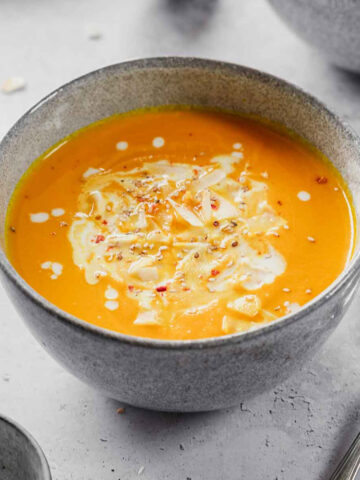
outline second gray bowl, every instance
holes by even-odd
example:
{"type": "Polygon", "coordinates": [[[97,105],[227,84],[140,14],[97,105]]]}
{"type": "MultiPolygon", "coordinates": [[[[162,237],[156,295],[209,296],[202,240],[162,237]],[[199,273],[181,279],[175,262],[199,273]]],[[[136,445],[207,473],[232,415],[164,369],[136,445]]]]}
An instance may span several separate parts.
{"type": "Polygon", "coordinates": [[[51,480],[51,476],[48,464],[44,455],[40,447],[30,434],[16,423],[6,417],[0,416],[0,480],[51,480]]]}
{"type": "Polygon", "coordinates": [[[324,53],[327,58],[333,63],[339,66],[352,71],[360,72],[360,2],[356,0],[269,0],[281,18],[303,39],[324,53]]]}

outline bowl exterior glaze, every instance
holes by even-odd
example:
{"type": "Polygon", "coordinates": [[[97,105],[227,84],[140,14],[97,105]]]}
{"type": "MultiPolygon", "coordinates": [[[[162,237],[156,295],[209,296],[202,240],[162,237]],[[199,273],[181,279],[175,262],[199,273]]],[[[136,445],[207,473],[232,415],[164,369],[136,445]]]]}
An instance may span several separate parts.
{"type": "Polygon", "coordinates": [[[51,480],[51,476],[48,464],[44,455],[40,447],[30,434],[16,423],[6,417],[0,416],[0,476],[1,480],[51,480]]]}
{"type": "MultiPolygon", "coordinates": [[[[4,252],[0,250],[0,264],[3,282],[14,304],[35,336],[48,352],[73,374],[111,397],[136,406],[157,410],[178,411],[203,411],[231,406],[278,384],[312,357],[338,324],[354,294],[358,282],[359,256],[356,252],[352,263],[337,281],[319,297],[298,312],[254,331],[219,338],[190,341],[163,341],[131,337],[92,326],[62,311],[45,300],[23,281],[10,264],[4,252]]],[[[244,67],[212,61],[187,58],[163,58],[134,61],[105,68],[82,77],[54,92],[27,113],[11,130],[0,145],[0,240],[4,242],[4,221],[9,198],[19,178],[37,156],[65,136],[83,126],[112,114],[142,107],[166,104],[189,104],[207,107],[217,107],[237,112],[257,114],[288,126],[317,146],[332,160],[348,182],[357,211],[360,204],[360,151],[358,138],[320,103],[295,87],[272,76],[244,67]]]]}
{"type": "Polygon", "coordinates": [[[320,50],[335,64],[346,69],[358,72],[360,71],[360,3],[356,0],[269,0],[272,5],[282,19],[303,39],[320,50]]]}

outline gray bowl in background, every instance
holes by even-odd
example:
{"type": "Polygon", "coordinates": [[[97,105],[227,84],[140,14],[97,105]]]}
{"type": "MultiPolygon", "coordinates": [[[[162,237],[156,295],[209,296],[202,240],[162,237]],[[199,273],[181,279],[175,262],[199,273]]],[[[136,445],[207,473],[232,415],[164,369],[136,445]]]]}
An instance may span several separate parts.
{"type": "Polygon", "coordinates": [[[352,71],[360,72],[360,2],[357,0],[268,0],[279,15],[299,36],[310,44],[322,51],[331,62],[339,66],[352,71]]]}
{"type": "Polygon", "coordinates": [[[48,464],[43,452],[38,444],[28,432],[16,423],[4,416],[0,416],[0,480],[51,480],[51,476],[48,464]]]}
{"type": "MultiPolygon", "coordinates": [[[[358,281],[360,260],[358,245],[353,260],[343,273],[328,289],[296,313],[275,321],[254,331],[201,340],[167,341],[133,337],[103,329],[87,323],[61,310],[36,293],[14,270],[4,252],[0,250],[0,269],[5,286],[13,302],[34,335],[49,353],[71,372],[106,395],[133,405],[157,410],[180,411],[201,411],[231,406],[280,383],[312,357],[337,326],[354,294],[358,281]]],[[[23,116],[0,144],[0,241],[4,244],[5,215],[10,196],[19,179],[36,157],[66,135],[88,124],[116,113],[143,107],[167,104],[186,104],[227,109],[234,112],[257,114],[287,126],[318,147],[340,169],[352,192],[357,213],[360,206],[360,150],[358,137],[333,114],[315,99],[289,83],[264,73],[237,65],[191,58],[160,58],[134,61],[111,66],[86,75],[56,90],[23,116]]]]}

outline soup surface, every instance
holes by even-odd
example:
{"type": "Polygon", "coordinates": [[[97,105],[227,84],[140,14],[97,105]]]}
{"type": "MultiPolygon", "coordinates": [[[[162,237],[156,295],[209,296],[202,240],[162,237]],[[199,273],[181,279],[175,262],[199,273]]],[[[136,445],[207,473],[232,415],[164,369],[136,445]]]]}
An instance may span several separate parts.
{"type": "Polygon", "coordinates": [[[60,308],[86,321],[111,330],[137,336],[165,339],[193,339],[218,336],[250,329],[297,310],[331,284],[342,271],[351,255],[353,244],[353,215],[344,185],[339,175],[320,154],[294,136],[264,122],[230,114],[189,109],[160,109],[115,116],[81,130],[61,142],[35,162],[18,185],[9,208],[7,231],[7,249],[10,260],[21,276],[38,292],[60,308]]]}

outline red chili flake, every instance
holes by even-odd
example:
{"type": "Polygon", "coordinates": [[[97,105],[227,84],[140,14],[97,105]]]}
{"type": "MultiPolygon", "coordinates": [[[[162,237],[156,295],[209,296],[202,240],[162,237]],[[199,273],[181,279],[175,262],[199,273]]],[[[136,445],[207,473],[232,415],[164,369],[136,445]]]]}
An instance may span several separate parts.
{"type": "Polygon", "coordinates": [[[159,208],[158,204],[154,203],[150,205],[149,209],[149,213],[155,213],[159,208]]]}
{"type": "Polygon", "coordinates": [[[199,258],[199,254],[200,253],[196,252],[195,251],[194,258],[199,258]]]}
{"type": "Polygon", "coordinates": [[[157,288],[156,286],[156,291],[159,292],[164,292],[168,289],[167,288],[166,286],[158,286],[157,288]]]}
{"type": "Polygon", "coordinates": [[[96,236],[95,243],[97,244],[105,240],[105,239],[104,235],[99,234],[99,235],[96,236]]]}
{"type": "Polygon", "coordinates": [[[237,247],[238,245],[238,241],[233,241],[235,242],[232,242],[231,246],[232,244],[232,247],[237,247]]]}
{"type": "Polygon", "coordinates": [[[319,184],[326,184],[328,181],[327,177],[323,176],[319,176],[316,178],[316,182],[319,184]]]}
{"type": "Polygon", "coordinates": [[[108,224],[107,220],[103,220],[102,223],[102,224],[107,225],[108,224]]]}
{"type": "Polygon", "coordinates": [[[213,276],[217,276],[220,272],[219,270],[213,269],[211,271],[211,275],[213,276]]]}
{"type": "Polygon", "coordinates": [[[219,226],[219,222],[218,221],[214,221],[213,224],[213,226],[218,227],[219,226]]]}
{"type": "Polygon", "coordinates": [[[215,210],[219,207],[214,203],[211,203],[211,208],[215,210]]]}
{"type": "Polygon", "coordinates": [[[128,285],[128,287],[129,291],[133,291],[134,290],[134,286],[132,285],[128,285]]]}
{"type": "Polygon", "coordinates": [[[279,200],[278,199],[277,204],[281,206],[282,205],[283,205],[282,201],[279,200]]]}

